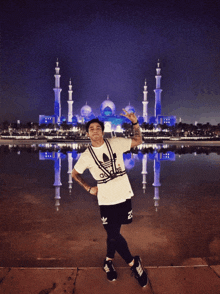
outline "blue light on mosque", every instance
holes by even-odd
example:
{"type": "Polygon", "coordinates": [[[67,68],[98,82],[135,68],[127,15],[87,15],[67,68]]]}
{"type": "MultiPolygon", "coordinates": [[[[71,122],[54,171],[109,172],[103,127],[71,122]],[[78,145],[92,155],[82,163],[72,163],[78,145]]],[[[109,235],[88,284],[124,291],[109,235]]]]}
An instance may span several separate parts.
{"type": "Polygon", "coordinates": [[[55,117],[59,117],[60,105],[58,101],[55,101],[54,106],[54,111],[55,117]]]}
{"type": "Polygon", "coordinates": [[[135,166],[135,162],[134,159],[130,158],[132,159],[125,159],[124,162],[126,169],[130,170],[131,169],[135,166]]]}
{"type": "Polygon", "coordinates": [[[59,151],[53,152],[55,151],[49,152],[50,151],[44,152],[39,151],[39,160],[53,160],[55,161],[60,158],[61,159],[65,159],[66,157],[67,156],[63,153],[59,151]]]}
{"type": "MultiPolygon", "coordinates": [[[[147,106],[148,103],[147,98],[147,85],[145,80],[143,103],[143,116],[138,116],[138,121],[140,125],[144,122],[153,123],[154,125],[161,124],[166,124],[169,126],[175,125],[176,121],[176,116],[167,116],[161,115],[161,95],[162,89],[160,89],[160,82],[161,78],[160,71],[161,71],[159,62],[158,60],[156,71],[157,75],[155,76],[156,80],[155,99],[155,104],[154,115],[148,119],[147,106]]],[[[116,115],[116,108],[114,102],[109,99],[107,95],[107,99],[103,101],[100,107],[100,113],[98,116],[99,119],[105,123],[107,123],[107,130],[110,131],[122,132],[123,131],[121,127],[123,123],[130,123],[130,120],[120,115],[116,115]]],[[[40,115],[39,118],[39,124],[52,124],[56,123],[60,124],[63,122],[67,121],[67,119],[63,116],[61,116],[61,101],[60,97],[62,89],[60,87],[59,63],[57,60],[55,71],[55,86],[54,90],[55,96],[54,111],[54,115],[50,116],[40,115]]],[[[75,126],[79,123],[84,123],[96,117],[91,107],[87,103],[81,108],[80,115],[72,115],[72,105],[74,101],[72,99],[72,85],[70,81],[69,90],[69,100],[66,102],[68,103],[68,123],[75,126]]],[[[130,113],[132,112],[135,113],[135,108],[129,103],[125,108],[126,111],[130,113]]]]}
{"type": "Polygon", "coordinates": [[[72,153],[72,158],[75,159],[78,157],[78,154],[76,150],[73,150],[72,153]]]}
{"type": "Polygon", "coordinates": [[[100,107],[100,112],[102,116],[113,116],[115,115],[115,111],[116,109],[115,105],[109,98],[109,96],[106,97],[108,98],[104,101],[102,103],[100,107]]]}
{"type": "Polygon", "coordinates": [[[112,109],[108,106],[102,111],[102,115],[105,116],[112,116],[113,114],[112,109]]]}
{"type": "Polygon", "coordinates": [[[143,154],[140,150],[138,153],[138,159],[141,160],[143,159],[143,154]]]}
{"type": "Polygon", "coordinates": [[[123,153],[123,157],[124,161],[126,159],[131,159],[131,153],[130,152],[128,153],[123,153]]]}
{"type": "Polygon", "coordinates": [[[156,159],[158,161],[175,161],[175,153],[171,151],[167,151],[166,153],[158,153],[155,149],[153,153],[149,153],[148,156],[150,160],[154,160],[156,159]]]}
{"type": "Polygon", "coordinates": [[[125,107],[125,110],[129,113],[135,113],[135,108],[134,107],[130,105],[130,102],[129,105],[125,107]]]}

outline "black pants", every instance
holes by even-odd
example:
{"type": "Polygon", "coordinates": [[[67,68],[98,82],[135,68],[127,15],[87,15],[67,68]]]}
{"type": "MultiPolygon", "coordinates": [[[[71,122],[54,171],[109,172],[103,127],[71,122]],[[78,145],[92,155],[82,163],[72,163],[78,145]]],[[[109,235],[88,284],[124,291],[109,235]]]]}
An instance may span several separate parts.
{"type": "Polygon", "coordinates": [[[121,225],[119,224],[110,224],[108,225],[104,225],[104,227],[107,233],[107,257],[112,258],[113,260],[116,251],[118,252],[120,256],[124,259],[127,264],[133,261],[133,257],[130,252],[126,241],[122,235],[120,233],[121,225]]]}
{"type": "Polygon", "coordinates": [[[125,260],[126,263],[130,263],[133,259],[133,257],[130,252],[126,241],[120,233],[121,225],[131,223],[133,215],[132,214],[132,210],[131,199],[129,199],[122,203],[114,205],[106,206],[100,206],[101,217],[102,219],[103,225],[107,233],[107,257],[114,258],[115,252],[117,251],[121,257],[125,260]]]}

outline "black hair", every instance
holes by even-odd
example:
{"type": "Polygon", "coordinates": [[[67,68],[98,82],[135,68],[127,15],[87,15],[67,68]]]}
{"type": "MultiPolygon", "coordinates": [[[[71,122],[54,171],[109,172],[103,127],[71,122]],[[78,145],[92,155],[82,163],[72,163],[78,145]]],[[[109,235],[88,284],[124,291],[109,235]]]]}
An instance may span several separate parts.
{"type": "Polygon", "coordinates": [[[91,120],[86,123],[86,131],[88,134],[88,130],[91,123],[98,123],[101,127],[103,132],[104,130],[104,123],[97,118],[95,118],[91,120]]]}

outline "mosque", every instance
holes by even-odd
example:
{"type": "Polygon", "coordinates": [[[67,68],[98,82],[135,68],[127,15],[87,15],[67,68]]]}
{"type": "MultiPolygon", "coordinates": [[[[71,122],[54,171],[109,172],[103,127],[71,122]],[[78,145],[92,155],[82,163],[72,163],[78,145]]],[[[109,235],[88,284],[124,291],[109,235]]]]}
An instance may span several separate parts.
{"type": "MultiPolygon", "coordinates": [[[[55,70],[55,82],[54,93],[55,97],[54,108],[54,115],[50,116],[40,115],[39,118],[39,124],[60,124],[66,122],[75,126],[79,123],[84,123],[96,117],[93,112],[91,107],[87,103],[81,108],[80,115],[73,115],[73,104],[74,102],[72,98],[72,85],[71,80],[69,81],[68,98],[67,105],[68,103],[68,113],[67,118],[61,114],[61,93],[62,89],[60,87],[60,72],[59,63],[57,59],[55,70]]],[[[162,93],[161,84],[161,70],[159,61],[158,60],[156,71],[156,81],[155,98],[154,117],[148,117],[148,104],[147,95],[148,93],[147,88],[147,84],[146,79],[144,84],[143,99],[142,103],[143,105],[143,112],[142,116],[138,116],[138,120],[140,125],[144,122],[155,125],[161,124],[165,124],[169,126],[175,125],[176,121],[176,116],[165,116],[161,114],[161,91],[162,93]]],[[[110,99],[107,95],[107,99],[103,101],[100,107],[100,113],[98,116],[99,120],[103,121],[105,125],[105,131],[109,131],[122,132],[122,124],[130,121],[126,118],[120,115],[116,115],[116,108],[114,103],[110,99]]],[[[135,112],[135,109],[130,103],[125,108],[129,112],[135,112]]]]}

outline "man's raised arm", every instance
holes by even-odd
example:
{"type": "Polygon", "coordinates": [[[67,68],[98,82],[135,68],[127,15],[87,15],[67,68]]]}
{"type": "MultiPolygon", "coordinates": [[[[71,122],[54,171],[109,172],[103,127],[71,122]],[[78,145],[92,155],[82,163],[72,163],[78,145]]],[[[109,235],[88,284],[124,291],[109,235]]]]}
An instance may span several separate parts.
{"type": "Polygon", "coordinates": [[[135,123],[133,126],[133,134],[134,134],[132,138],[131,148],[132,148],[141,144],[142,144],[142,136],[139,124],[138,125],[138,121],[136,125],[135,123]]]}
{"type": "Polygon", "coordinates": [[[132,123],[133,127],[133,132],[134,134],[132,138],[131,148],[132,148],[141,144],[142,144],[142,136],[140,128],[136,115],[133,113],[129,113],[124,109],[122,110],[126,113],[124,114],[120,114],[122,115],[129,119],[132,123]]]}

